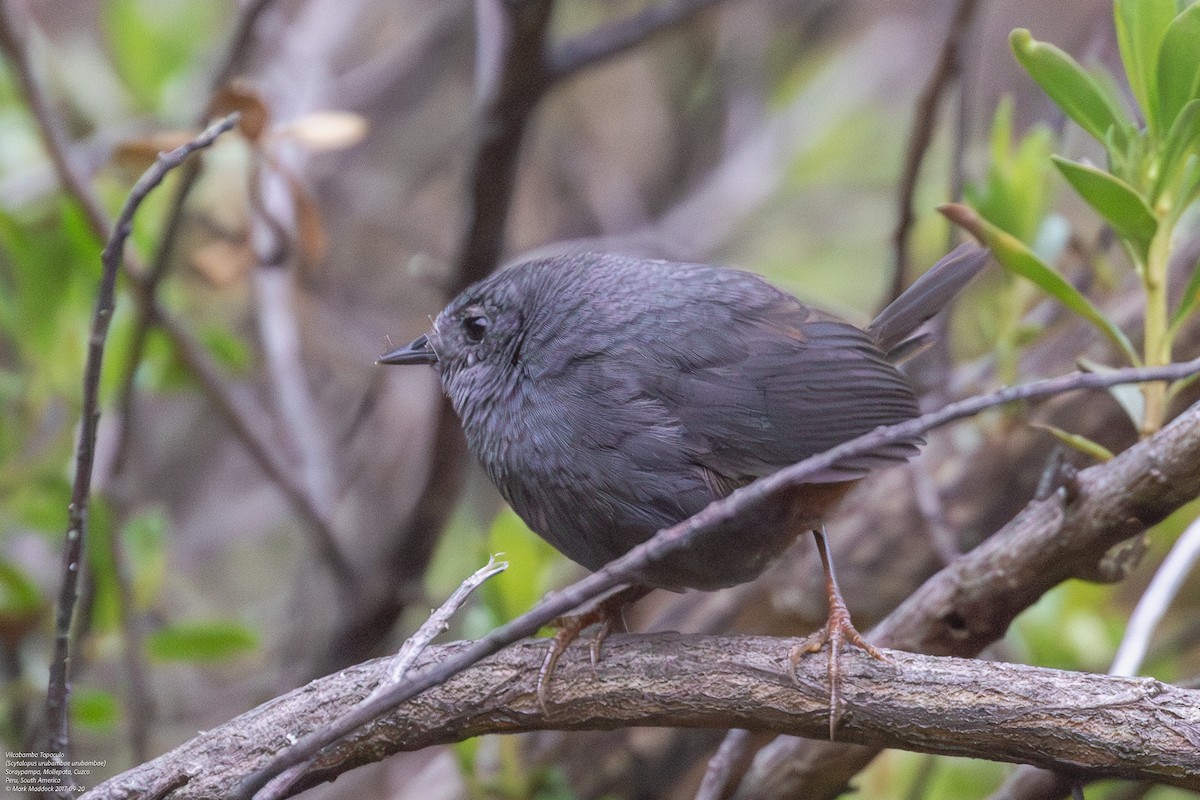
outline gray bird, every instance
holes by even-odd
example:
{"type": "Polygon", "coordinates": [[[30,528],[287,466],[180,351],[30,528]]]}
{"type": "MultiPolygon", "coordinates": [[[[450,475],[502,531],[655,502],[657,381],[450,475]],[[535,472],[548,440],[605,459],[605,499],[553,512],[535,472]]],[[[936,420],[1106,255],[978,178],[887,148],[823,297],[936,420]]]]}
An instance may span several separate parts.
{"type": "MultiPolygon", "coordinates": [[[[460,419],[468,446],[506,500],[530,528],[571,559],[592,570],[756,479],[873,430],[918,416],[913,390],[894,364],[925,341],[920,328],[986,264],[988,251],[965,244],[944,258],[882,312],[866,331],[818,312],[751,273],[711,265],[681,264],[594,252],[517,263],[466,289],[439,314],[430,333],[378,359],[383,364],[433,364],[460,419]]],[[[654,588],[714,590],[753,580],[804,531],[813,531],[823,563],[830,606],[829,621],[791,656],[830,644],[831,736],[838,716],[837,654],[843,641],[856,644],[885,662],[888,658],[864,641],[852,626],[835,579],[823,530],[823,517],[870,468],[904,460],[917,450],[909,441],[836,464],[787,496],[645,569],[632,587],[563,631],[542,668],[540,699],[560,652],[589,621],[611,621],[618,607],[654,588]]]]}

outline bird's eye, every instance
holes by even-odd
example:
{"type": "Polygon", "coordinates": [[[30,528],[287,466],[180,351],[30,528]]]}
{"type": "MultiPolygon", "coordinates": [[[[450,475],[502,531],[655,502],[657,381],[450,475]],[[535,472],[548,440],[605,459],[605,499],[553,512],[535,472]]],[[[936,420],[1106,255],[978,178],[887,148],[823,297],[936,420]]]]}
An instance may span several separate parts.
{"type": "Polygon", "coordinates": [[[478,343],[482,341],[486,333],[489,323],[488,317],[481,315],[473,315],[465,317],[462,321],[462,327],[465,335],[468,340],[473,343],[478,343]]]}

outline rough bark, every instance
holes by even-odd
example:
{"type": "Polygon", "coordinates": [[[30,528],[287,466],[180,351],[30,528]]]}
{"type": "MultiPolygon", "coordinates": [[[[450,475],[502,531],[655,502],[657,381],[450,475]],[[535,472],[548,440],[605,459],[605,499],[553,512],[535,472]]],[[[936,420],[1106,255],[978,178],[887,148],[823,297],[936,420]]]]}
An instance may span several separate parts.
{"type": "MultiPolygon", "coordinates": [[[[613,637],[599,666],[592,670],[586,646],[571,647],[555,678],[549,711],[540,710],[535,694],[536,672],[548,643],[528,641],[501,652],[325,751],[299,789],[400,750],[412,750],[483,734],[548,729],[591,730],[630,726],[737,728],[819,737],[827,732],[828,699],[824,654],[802,660],[795,684],[784,667],[790,641],[769,637],[712,637],[660,634],[613,637]]],[[[847,711],[837,735],[843,742],[1034,764],[1089,777],[1112,776],[1149,779],[1200,790],[1200,693],[1145,679],[1119,678],[976,660],[894,653],[896,665],[887,667],[854,650],[843,660],[847,711]]],[[[342,714],[374,685],[390,661],[383,658],[328,676],[261,706],[155,760],[95,788],[85,798],[150,797],[149,788],[186,774],[188,781],[170,796],[181,799],[224,796],[280,746],[342,714]]],[[[432,648],[420,663],[436,663],[461,644],[432,648]]]]}

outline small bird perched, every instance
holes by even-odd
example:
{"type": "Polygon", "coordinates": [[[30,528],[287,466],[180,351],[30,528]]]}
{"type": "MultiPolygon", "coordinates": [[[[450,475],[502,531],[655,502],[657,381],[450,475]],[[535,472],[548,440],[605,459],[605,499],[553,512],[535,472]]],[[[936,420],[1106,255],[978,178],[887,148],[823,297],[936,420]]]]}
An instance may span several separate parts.
{"type": "MultiPolygon", "coordinates": [[[[820,313],[751,273],[709,265],[673,263],[598,253],[568,255],[517,263],[466,289],[438,315],[431,332],[379,358],[383,364],[433,364],[461,421],[468,446],[506,500],[530,528],[571,559],[593,571],[743,485],[882,426],[909,420],[919,414],[912,388],[893,363],[917,350],[925,336],[918,330],[986,264],[988,252],[970,244],[960,246],[919,279],[864,330],[820,313]]],[[[855,631],[836,583],[822,519],[868,469],[906,459],[916,452],[916,442],[905,442],[840,462],[751,515],[649,566],[632,586],[561,632],[539,675],[540,700],[561,650],[590,622],[606,621],[592,655],[620,607],[654,588],[714,590],[753,580],[804,531],[813,531],[822,561],[831,613],[825,627],[792,651],[793,667],[800,655],[830,644],[831,738],[838,718],[838,653],[843,642],[855,644],[882,661],[890,661],[855,631]]]]}

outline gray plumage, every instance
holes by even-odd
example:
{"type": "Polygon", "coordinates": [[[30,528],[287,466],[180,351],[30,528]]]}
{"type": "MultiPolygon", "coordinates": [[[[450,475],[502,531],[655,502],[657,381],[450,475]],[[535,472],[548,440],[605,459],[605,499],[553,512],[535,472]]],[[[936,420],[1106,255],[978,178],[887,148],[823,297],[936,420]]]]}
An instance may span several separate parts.
{"type": "MultiPolygon", "coordinates": [[[[532,529],[573,560],[593,570],[746,483],[874,429],[915,417],[919,411],[909,384],[887,357],[906,348],[915,331],[986,262],[985,250],[959,250],[923,278],[865,331],[820,314],[750,273],[712,266],[651,261],[608,254],[584,254],[531,261],[507,268],[461,293],[438,317],[430,334],[380,359],[385,363],[434,362],[463,427],[468,444],[504,497],[532,529]]],[[[663,588],[719,588],[752,579],[803,530],[795,516],[783,511],[749,520],[655,566],[641,582],[663,588]]],[[[814,478],[814,483],[837,483],[859,478],[871,468],[913,455],[916,443],[903,443],[844,462],[814,478]]]]}

